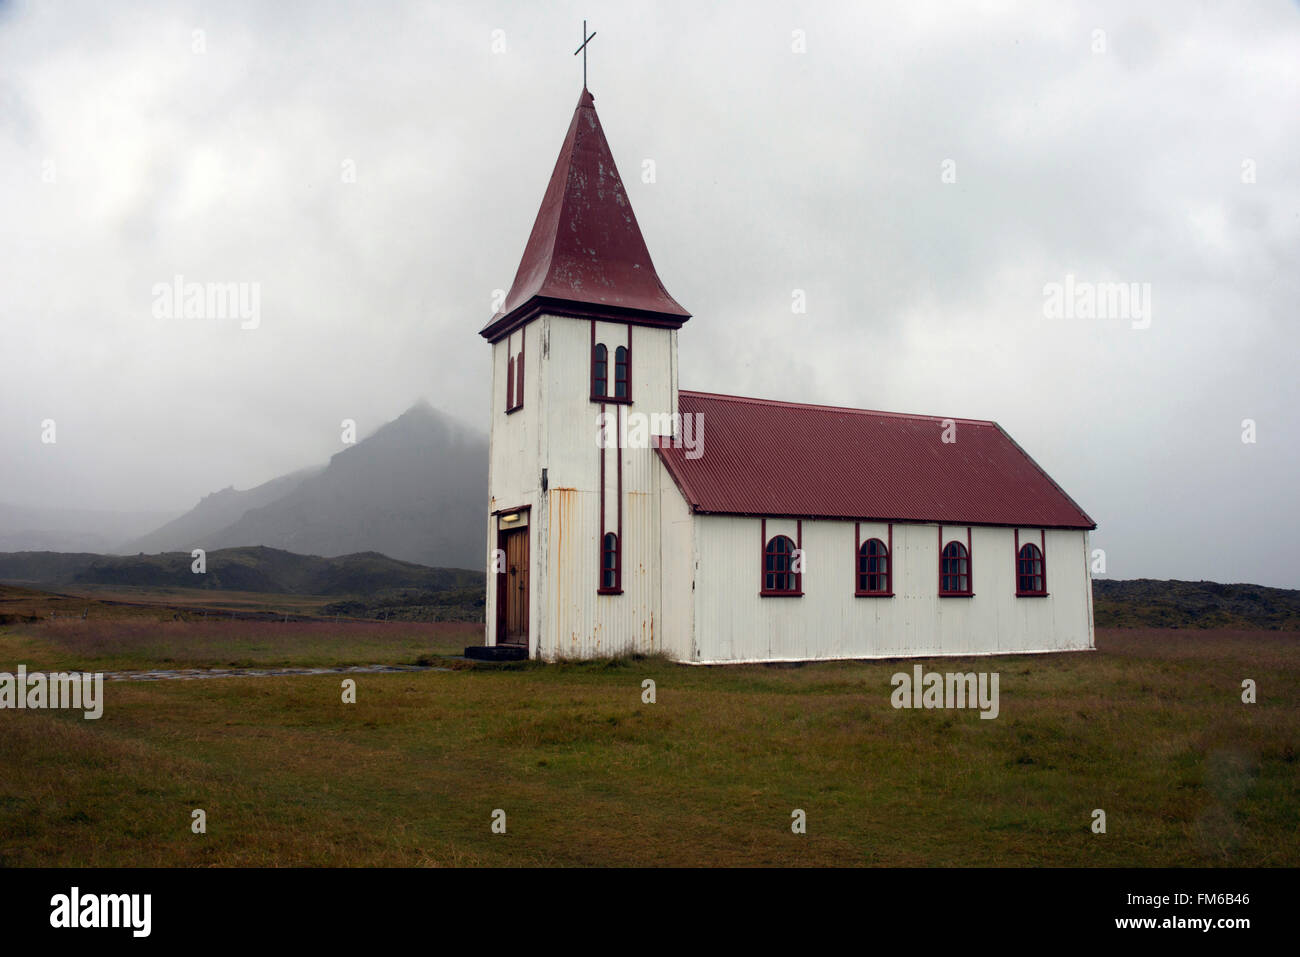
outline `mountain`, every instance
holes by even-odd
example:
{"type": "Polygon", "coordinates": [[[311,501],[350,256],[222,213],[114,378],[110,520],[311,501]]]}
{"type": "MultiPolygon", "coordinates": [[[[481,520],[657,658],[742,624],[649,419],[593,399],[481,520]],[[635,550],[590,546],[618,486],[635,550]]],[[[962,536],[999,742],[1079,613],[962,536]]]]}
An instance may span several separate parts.
{"type": "Polygon", "coordinates": [[[0,553],[0,581],[48,586],[73,586],[81,584],[198,588],[306,595],[369,596],[397,589],[419,589],[430,594],[471,587],[481,593],[485,573],[460,569],[432,568],[369,552],[329,558],[301,555],[261,546],[208,551],[205,574],[194,574],[190,552],[172,552],[154,555],[122,556],[30,552],[0,553]]]}
{"type": "Polygon", "coordinates": [[[133,551],[215,549],[260,545],[302,554],[336,556],[369,551],[433,567],[481,568],[486,554],[487,436],[465,428],[421,401],[365,439],[333,456],[324,468],[293,473],[244,492],[229,489],[206,497],[194,510],[133,544],[133,551]]]}
{"type": "Polygon", "coordinates": [[[156,553],[170,551],[188,551],[211,539],[227,527],[236,522],[249,510],[268,505],[287,494],[309,477],[320,473],[324,466],[300,470],[272,480],[248,490],[237,490],[232,487],[206,495],[195,508],[146,535],[127,544],[120,549],[124,553],[156,553]]]}
{"type": "Polygon", "coordinates": [[[175,512],[129,512],[25,507],[0,503],[0,551],[29,550],[71,552],[77,551],[115,552],[122,542],[174,517],[175,512]]]}

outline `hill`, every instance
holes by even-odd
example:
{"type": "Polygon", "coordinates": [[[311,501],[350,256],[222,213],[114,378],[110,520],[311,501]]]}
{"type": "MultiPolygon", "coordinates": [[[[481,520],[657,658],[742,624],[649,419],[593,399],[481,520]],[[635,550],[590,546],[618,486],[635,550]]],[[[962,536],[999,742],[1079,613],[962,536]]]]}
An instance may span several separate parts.
{"type": "Polygon", "coordinates": [[[1300,591],[1248,584],[1228,584],[1149,579],[1123,580],[1098,579],[1093,581],[1095,623],[1097,627],[1154,627],[1300,630],[1300,591]]]}
{"type": "Polygon", "coordinates": [[[195,508],[146,535],[128,543],[119,550],[125,553],[153,553],[177,550],[189,551],[195,547],[205,547],[204,543],[212,540],[251,509],[265,507],[292,491],[307,478],[320,473],[324,466],[300,470],[280,477],[248,490],[236,490],[233,486],[205,496],[195,508]]]}
{"type": "Polygon", "coordinates": [[[306,556],[266,547],[244,547],[207,552],[205,574],[194,574],[190,552],[176,552],[128,557],[30,552],[0,553],[0,582],[60,587],[80,584],[213,589],[301,595],[349,596],[374,596],[401,589],[434,595],[466,588],[482,591],[483,573],[464,569],[427,567],[370,552],[334,557],[306,556]]]}
{"type": "Polygon", "coordinates": [[[334,455],[325,467],[293,473],[247,491],[225,490],[205,497],[195,509],[132,544],[133,551],[189,551],[197,546],[211,550],[261,545],[302,554],[340,556],[369,551],[433,567],[477,568],[483,564],[486,546],[487,437],[461,426],[422,401],[357,444],[334,455]]]}

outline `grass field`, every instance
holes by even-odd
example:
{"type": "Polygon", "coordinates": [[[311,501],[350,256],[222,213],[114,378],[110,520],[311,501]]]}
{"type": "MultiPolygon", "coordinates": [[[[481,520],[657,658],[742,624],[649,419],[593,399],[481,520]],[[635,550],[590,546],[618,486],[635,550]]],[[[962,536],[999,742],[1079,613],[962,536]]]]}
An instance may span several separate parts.
{"type": "MultiPolygon", "coordinates": [[[[1001,715],[982,721],[976,711],[894,710],[889,677],[913,661],[695,668],[650,660],[358,676],[357,704],[341,703],[339,675],[106,684],[105,716],[92,722],[70,712],[0,711],[0,865],[1182,865],[1297,866],[1300,858],[1300,641],[1284,632],[1152,630],[1099,631],[1097,653],[924,661],[927,670],[1000,672],[1001,715]],[[1241,703],[1243,678],[1258,682],[1259,704],[1241,703]],[[207,811],[207,834],[189,830],[194,808],[207,811]],[[791,833],[791,812],[806,811],[807,834],[791,833]],[[1106,812],[1107,834],[1089,829],[1095,807],[1106,812]],[[507,833],[491,832],[493,810],[506,811],[507,833]],[[656,681],[656,703],[641,702],[645,678],[656,681]]],[[[386,623],[172,622],[168,614],[127,614],[104,621],[86,619],[0,626],[0,669],[184,667],[218,663],[406,663],[478,641],[474,626],[386,623]]]]}

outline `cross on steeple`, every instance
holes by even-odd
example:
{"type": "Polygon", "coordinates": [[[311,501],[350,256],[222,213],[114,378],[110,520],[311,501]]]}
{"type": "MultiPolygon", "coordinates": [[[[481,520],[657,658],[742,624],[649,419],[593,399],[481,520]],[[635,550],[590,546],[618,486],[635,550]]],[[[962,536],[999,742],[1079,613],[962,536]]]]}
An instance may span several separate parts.
{"type": "Polygon", "coordinates": [[[597,34],[593,31],[590,35],[587,35],[587,22],[584,18],[583,25],[582,34],[584,38],[581,45],[574,53],[575,57],[580,51],[583,55],[583,88],[586,89],[587,85],[587,63],[586,50],[588,42],[597,34]]]}

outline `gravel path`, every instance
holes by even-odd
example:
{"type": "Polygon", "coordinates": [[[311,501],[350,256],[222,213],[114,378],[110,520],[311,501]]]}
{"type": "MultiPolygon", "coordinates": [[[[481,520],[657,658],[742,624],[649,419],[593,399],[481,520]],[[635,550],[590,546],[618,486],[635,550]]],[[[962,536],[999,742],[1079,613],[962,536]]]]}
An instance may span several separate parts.
{"type": "Polygon", "coordinates": [[[103,672],[104,679],[111,681],[189,680],[236,677],[257,677],[330,674],[363,674],[438,671],[450,671],[454,669],[434,666],[400,665],[369,665],[365,666],[301,668],[273,668],[189,669],[103,672]]]}

